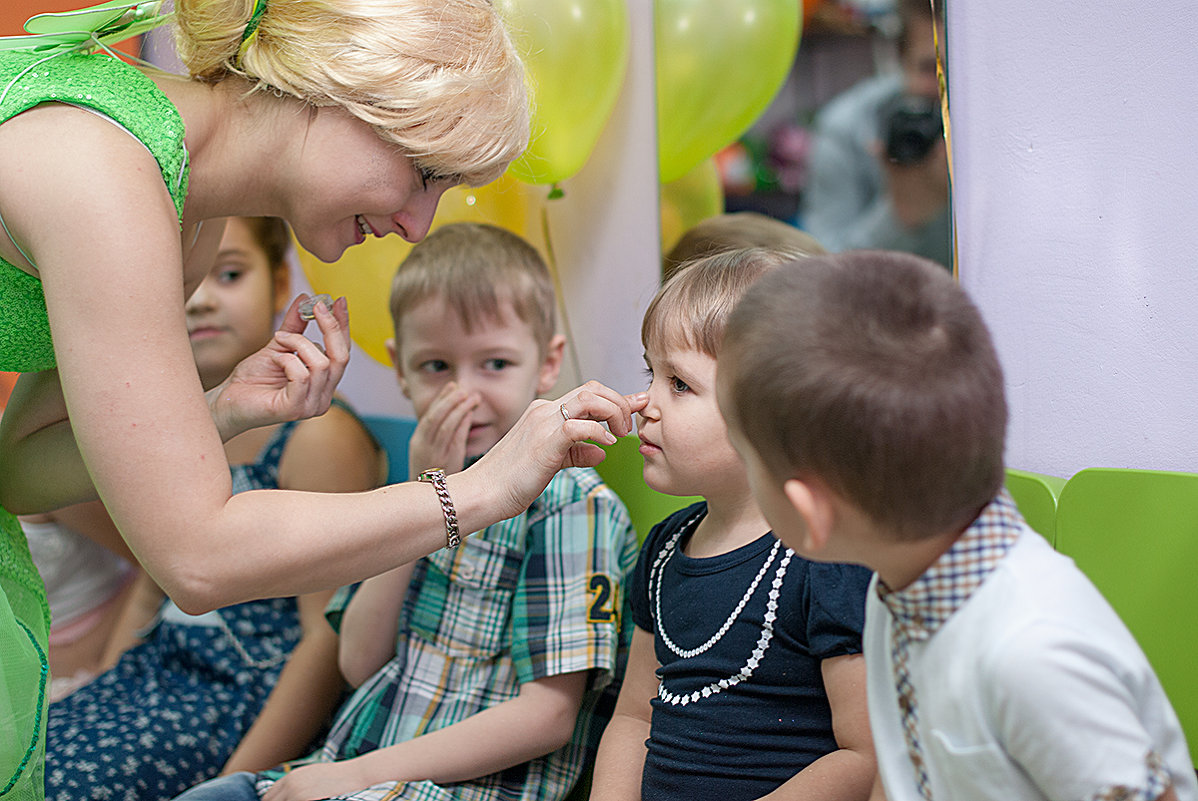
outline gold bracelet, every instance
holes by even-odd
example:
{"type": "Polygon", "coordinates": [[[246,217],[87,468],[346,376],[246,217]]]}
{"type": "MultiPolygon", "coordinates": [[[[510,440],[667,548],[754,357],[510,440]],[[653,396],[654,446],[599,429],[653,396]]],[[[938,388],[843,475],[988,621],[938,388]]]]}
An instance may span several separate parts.
{"type": "Polygon", "coordinates": [[[422,472],[418,477],[418,481],[432,484],[440,502],[445,520],[447,543],[446,548],[457,548],[461,541],[456,511],[449,494],[444,470],[439,467],[422,472]]]}

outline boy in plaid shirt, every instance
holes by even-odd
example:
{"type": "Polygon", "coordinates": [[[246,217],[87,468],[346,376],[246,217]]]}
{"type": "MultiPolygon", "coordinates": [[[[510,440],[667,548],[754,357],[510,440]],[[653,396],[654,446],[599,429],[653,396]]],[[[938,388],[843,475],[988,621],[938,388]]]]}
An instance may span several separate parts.
{"type": "MultiPolygon", "coordinates": [[[[342,592],[330,603],[329,618],[339,629],[341,670],[357,690],[339,712],[323,749],[303,764],[263,774],[237,774],[200,785],[182,796],[188,800],[389,799],[561,799],[582,774],[609,714],[630,631],[624,624],[622,584],[637,555],[636,537],[623,505],[590,468],[562,470],[524,514],[462,539],[461,544],[362,583],[356,593],[342,592]]],[[[438,467],[450,474],[483,454],[511,428],[531,401],[554,386],[561,364],[565,338],[555,333],[554,293],[549,273],[536,251],[516,235],[492,226],[462,223],[443,227],[414,248],[396,273],[390,298],[396,338],[389,346],[403,392],[412,400],[419,422],[410,445],[410,474],[438,467]]]]}

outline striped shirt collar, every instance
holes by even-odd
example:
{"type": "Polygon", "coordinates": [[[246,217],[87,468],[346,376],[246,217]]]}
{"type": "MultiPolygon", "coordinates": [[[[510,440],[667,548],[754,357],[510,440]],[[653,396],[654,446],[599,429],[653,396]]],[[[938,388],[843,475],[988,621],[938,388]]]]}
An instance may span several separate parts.
{"type": "Polygon", "coordinates": [[[877,592],[906,636],[912,639],[927,639],[939,629],[972,595],[1008,552],[1021,534],[1024,524],[1012,498],[1004,488],[946,552],[917,579],[902,590],[892,592],[879,578],[877,592]]]}

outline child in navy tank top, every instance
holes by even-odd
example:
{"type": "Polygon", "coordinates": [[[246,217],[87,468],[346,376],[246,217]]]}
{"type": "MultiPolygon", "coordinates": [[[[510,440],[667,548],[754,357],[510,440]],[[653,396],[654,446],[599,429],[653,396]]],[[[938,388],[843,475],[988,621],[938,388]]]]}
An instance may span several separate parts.
{"type": "Polygon", "coordinates": [[[592,799],[757,799],[777,791],[789,798],[866,799],[874,777],[874,762],[866,712],[861,636],[869,572],[861,567],[806,561],[775,539],[752,497],[746,470],[732,447],[716,401],[716,360],[726,318],[738,299],[759,275],[793,258],[793,254],[753,247],[694,260],[675,271],[650,305],[641,330],[650,381],[649,401],[637,420],[647,484],[670,495],[698,495],[704,499],[657,524],[646,538],[630,586],[630,605],[636,626],[626,675],[614,715],[602,739],[592,787],[592,799]]]}

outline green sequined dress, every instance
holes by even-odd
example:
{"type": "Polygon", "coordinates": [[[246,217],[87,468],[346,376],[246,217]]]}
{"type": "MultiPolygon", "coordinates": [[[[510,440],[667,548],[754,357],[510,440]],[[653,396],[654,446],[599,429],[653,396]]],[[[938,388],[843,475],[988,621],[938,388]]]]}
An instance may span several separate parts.
{"type": "MultiPolygon", "coordinates": [[[[46,655],[49,614],[44,587],[30,557],[27,543],[15,517],[0,507],[0,798],[4,801],[40,801],[44,795],[43,782],[48,671],[46,655]]],[[[136,69],[106,55],[60,54],[52,56],[22,51],[0,52],[0,124],[42,102],[63,102],[95,110],[126,129],[149,149],[156,159],[180,215],[186,194],[188,167],[183,124],[176,108],[149,78],[136,69]]],[[[0,257],[0,370],[20,372],[42,371],[56,366],[41,282],[0,257]]],[[[80,254],[80,269],[89,267],[87,254],[80,254]]],[[[87,176],[80,176],[81,194],[86,191],[87,176]]]]}

